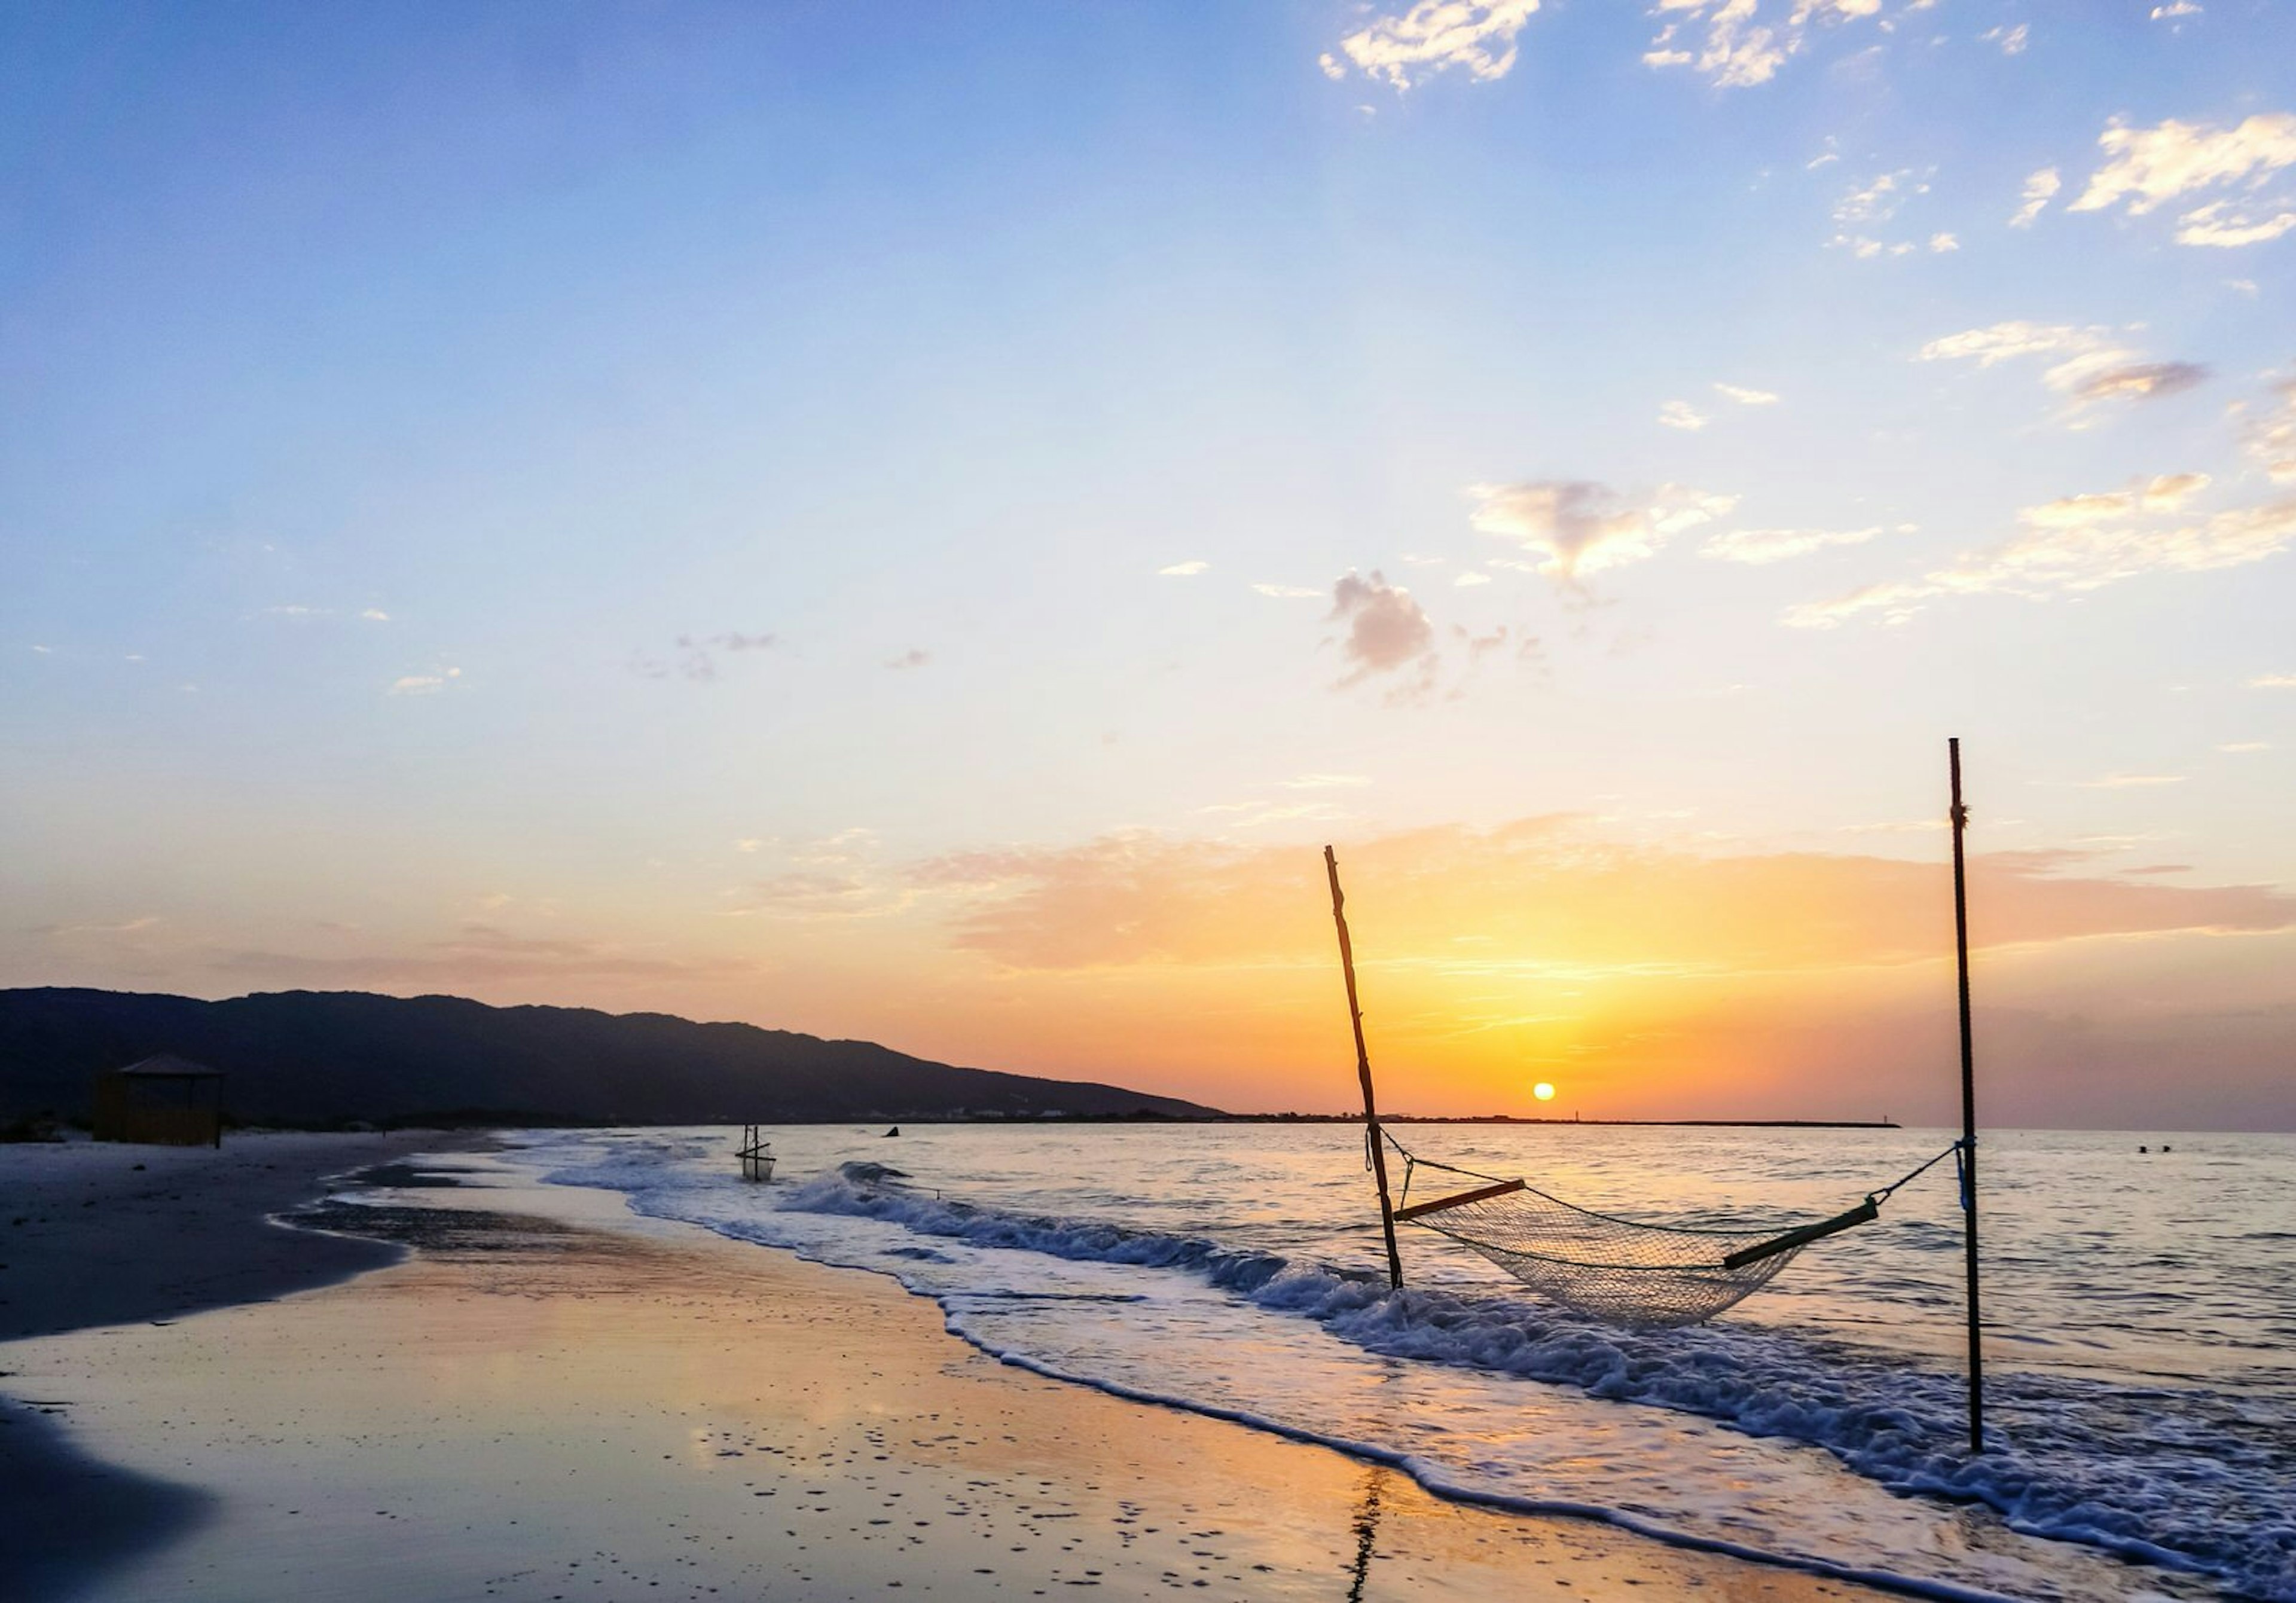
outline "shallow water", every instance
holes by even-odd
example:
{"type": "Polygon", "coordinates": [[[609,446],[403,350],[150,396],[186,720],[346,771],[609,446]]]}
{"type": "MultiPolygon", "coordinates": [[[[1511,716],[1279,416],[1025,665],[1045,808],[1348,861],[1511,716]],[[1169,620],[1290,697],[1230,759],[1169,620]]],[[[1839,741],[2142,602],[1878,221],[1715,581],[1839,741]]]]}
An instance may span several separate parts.
{"type": "MultiPolygon", "coordinates": [[[[1949,1162],[1892,1198],[1881,1222],[1814,1247],[1763,1293],[1708,1326],[1628,1333],[1555,1310],[1444,1237],[1406,1230],[1410,1289],[1388,1295],[1360,1146],[1349,1126],[913,1126],[901,1139],[824,1126],[772,1131],[782,1182],[743,1186],[726,1130],[536,1133],[520,1161],[554,1180],[623,1190],[636,1210],[898,1277],[942,1304],[953,1330],[1012,1362],[1112,1389],[1238,1417],[1398,1462],[1434,1490],[1496,1502],[1581,1509],[1653,1533],[1849,1572],[2027,1599],[2226,1594],[2296,1600],[2296,1138],[2171,1134],[2167,1154],[2120,1134],[1997,1133],[1983,1148],[1989,1451],[1971,1461],[1964,1444],[1960,1215],[1949,1162]],[[839,1172],[849,1162],[897,1163],[906,1182],[871,1186],[839,1172]]],[[[1784,1224],[1837,1212],[1944,1147],[1950,1133],[1406,1125],[1421,1155],[1532,1182],[1585,1206],[1670,1223],[1784,1224]]]]}

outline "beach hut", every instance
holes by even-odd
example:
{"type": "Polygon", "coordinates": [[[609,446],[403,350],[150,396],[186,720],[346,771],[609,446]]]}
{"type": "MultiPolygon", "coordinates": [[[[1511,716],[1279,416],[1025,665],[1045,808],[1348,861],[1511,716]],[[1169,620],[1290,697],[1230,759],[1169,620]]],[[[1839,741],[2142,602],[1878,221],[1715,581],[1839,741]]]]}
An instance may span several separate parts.
{"type": "Polygon", "coordinates": [[[220,1098],[223,1072],[171,1054],[159,1054],[96,1076],[93,1133],[96,1141],[146,1144],[220,1146],[222,1118],[220,1098]]]}

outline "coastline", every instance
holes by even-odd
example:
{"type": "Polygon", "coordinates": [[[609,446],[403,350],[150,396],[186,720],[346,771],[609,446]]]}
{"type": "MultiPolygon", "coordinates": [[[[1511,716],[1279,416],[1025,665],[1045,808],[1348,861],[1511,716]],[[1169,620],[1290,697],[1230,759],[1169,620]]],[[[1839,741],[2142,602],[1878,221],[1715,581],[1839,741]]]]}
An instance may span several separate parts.
{"type": "MultiPolygon", "coordinates": [[[[709,1595],[710,1585],[775,1596],[857,1595],[896,1588],[987,1599],[1094,1584],[1141,1595],[1177,1589],[1238,1597],[1464,1597],[1535,1584],[1595,1599],[1702,1594],[1730,1600],[1877,1598],[1868,1588],[1670,1547],[1585,1521],[1504,1514],[1435,1499],[1398,1471],[1219,1420],[1132,1403],[999,1364],[945,1331],[934,1306],[877,1275],[826,1268],[681,1226],[631,1219],[608,1193],[501,1189],[483,1157],[444,1160],[466,1183],[375,1192],[380,1210],[336,1204],[307,1222],[382,1240],[270,1230],[289,1240],[357,1246],[386,1266],[283,1296],[157,1322],[67,1330],[0,1346],[10,1394],[69,1401],[70,1445],[114,1473],[192,1484],[163,1543],[107,1575],[48,1574],[45,1596],[278,1597],[373,1571],[371,1595],[709,1595]]],[[[382,1163],[425,1144],[370,1145],[305,1177],[382,1163]]],[[[216,1295],[212,1275],[168,1278],[174,1295],[216,1295]]],[[[333,1274],[348,1260],[329,1247],[312,1257],[333,1274]]]]}

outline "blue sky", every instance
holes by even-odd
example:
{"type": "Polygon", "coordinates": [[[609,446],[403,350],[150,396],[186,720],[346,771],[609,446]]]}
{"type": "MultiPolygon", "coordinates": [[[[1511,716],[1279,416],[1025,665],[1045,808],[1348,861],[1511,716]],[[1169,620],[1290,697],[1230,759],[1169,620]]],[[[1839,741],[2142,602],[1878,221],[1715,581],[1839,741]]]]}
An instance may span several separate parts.
{"type": "MultiPolygon", "coordinates": [[[[2020,1004],[2222,1022],[2292,1007],[2287,934],[2296,510],[2296,28],[2280,5],[1512,4],[1404,7],[16,7],[0,24],[0,749],[7,755],[0,980],[227,992],[324,983],[668,1009],[882,1038],[932,1055],[1118,1074],[1201,1092],[1216,1031],[1157,1044],[1136,1021],[1234,983],[1153,942],[1120,964],[1066,965],[975,939],[1095,851],[1186,863],[1568,814],[1589,852],[1934,861],[1942,737],[1968,740],[1984,850],[2024,856],[2085,908],[2020,1004]]],[[[1313,1086],[1314,1037],[1255,1015],[1232,1050],[1287,1088],[1313,1086]]],[[[1568,952],[1521,952],[1524,988],[1568,952]]]]}

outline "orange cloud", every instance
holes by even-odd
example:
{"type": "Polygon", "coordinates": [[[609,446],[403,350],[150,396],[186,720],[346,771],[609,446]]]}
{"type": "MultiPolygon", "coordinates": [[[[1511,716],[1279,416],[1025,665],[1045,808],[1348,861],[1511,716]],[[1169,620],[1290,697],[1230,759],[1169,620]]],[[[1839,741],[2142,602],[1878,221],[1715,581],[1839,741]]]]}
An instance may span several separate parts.
{"type": "MultiPolygon", "coordinates": [[[[1394,834],[1348,848],[1342,861],[1368,961],[1455,972],[1577,976],[1739,973],[1894,964],[1935,958],[1950,930],[1949,885],[1939,865],[1883,857],[1803,853],[1719,857],[1602,840],[1570,815],[1548,815],[1480,831],[1456,825],[1394,834]]],[[[921,884],[965,891],[955,942],[1010,968],[1064,969],[1145,963],[1193,966],[1327,961],[1332,939],[1316,853],[1302,847],[1238,847],[1143,834],[1110,836],[1081,846],[962,855],[930,862],[915,872],[921,884]]],[[[2180,930],[2275,930],[2296,925],[2296,897],[2266,887],[2185,887],[2077,874],[2085,855],[2063,851],[1982,855],[1972,862],[1972,939],[1988,946],[2180,930]]]]}

